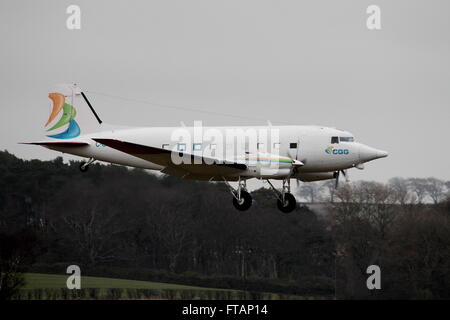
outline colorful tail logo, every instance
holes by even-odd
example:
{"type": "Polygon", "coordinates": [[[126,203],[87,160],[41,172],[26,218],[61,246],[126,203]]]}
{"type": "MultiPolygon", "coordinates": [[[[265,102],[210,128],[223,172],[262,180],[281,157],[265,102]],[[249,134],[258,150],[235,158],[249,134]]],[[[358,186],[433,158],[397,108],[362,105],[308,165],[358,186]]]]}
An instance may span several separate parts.
{"type": "Polygon", "coordinates": [[[58,122],[46,131],[52,131],[57,129],[67,124],[69,124],[67,129],[63,132],[58,134],[52,135],[48,135],[48,137],[59,139],[69,139],[74,138],[80,135],[80,128],[78,124],[75,120],[76,114],[76,109],[72,105],[65,103],[65,95],[58,93],[50,93],[49,96],[53,103],[53,108],[48,120],[44,127],[46,127],[56,118],[59,113],[63,110],[62,115],[58,122]]]}

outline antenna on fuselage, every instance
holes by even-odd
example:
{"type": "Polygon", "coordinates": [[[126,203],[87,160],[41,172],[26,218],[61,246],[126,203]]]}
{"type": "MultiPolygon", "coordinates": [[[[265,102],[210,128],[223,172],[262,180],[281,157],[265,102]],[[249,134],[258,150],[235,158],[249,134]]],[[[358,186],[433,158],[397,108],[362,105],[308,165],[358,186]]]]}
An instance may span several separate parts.
{"type": "MultiPolygon", "coordinates": [[[[262,122],[267,120],[260,118],[238,114],[232,114],[226,113],[210,110],[203,110],[195,108],[188,107],[175,105],[163,104],[151,101],[143,100],[115,95],[107,93],[99,92],[90,90],[87,92],[94,94],[106,96],[114,99],[118,99],[138,103],[147,104],[158,107],[162,108],[175,109],[193,112],[196,112],[218,116],[222,116],[248,120],[262,122]]],[[[277,120],[277,122],[287,125],[292,125],[295,123],[285,121],[277,120]]]]}

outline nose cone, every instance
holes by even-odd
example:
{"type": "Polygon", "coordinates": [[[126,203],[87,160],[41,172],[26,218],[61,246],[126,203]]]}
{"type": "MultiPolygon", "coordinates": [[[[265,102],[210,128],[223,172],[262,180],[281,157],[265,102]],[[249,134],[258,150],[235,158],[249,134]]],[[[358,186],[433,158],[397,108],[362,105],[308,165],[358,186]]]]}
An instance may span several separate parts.
{"type": "Polygon", "coordinates": [[[365,145],[361,144],[359,150],[359,157],[361,162],[365,162],[381,158],[383,158],[388,156],[388,152],[381,150],[376,149],[365,145]]]}
{"type": "Polygon", "coordinates": [[[387,151],[379,150],[378,149],[377,158],[383,158],[388,156],[388,152],[387,151]]]}

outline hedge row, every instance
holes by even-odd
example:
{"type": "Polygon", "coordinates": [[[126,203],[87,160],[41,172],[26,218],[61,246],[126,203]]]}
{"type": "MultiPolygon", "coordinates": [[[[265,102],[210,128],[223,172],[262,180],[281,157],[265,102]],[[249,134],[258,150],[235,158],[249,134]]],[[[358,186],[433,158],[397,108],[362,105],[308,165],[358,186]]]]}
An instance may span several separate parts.
{"type": "Polygon", "coordinates": [[[22,289],[12,298],[15,300],[74,300],[83,299],[94,300],[99,299],[106,300],[129,299],[152,299],[183,300],[201,299],[204,300],[258,300],[262,299],[267,300],[284,299],[282,300],[293,299],[298,299],[302,297],[279,294],[236,291],[208,290],[170,289],[161,290],[147,289],[124,289],[118,288],[104,289],[86,288],[78,290],[70,290],[66,288],[49,288],[47,289],[22,289]]]}

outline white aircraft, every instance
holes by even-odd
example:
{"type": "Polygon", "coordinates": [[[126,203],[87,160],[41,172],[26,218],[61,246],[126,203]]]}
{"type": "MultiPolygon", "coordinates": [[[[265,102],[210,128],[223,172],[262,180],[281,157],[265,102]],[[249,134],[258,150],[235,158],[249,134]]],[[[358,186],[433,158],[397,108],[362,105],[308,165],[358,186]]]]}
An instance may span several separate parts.
{"type": "Polygon", "coordinates": [[[279,210],[285,213],[293,211],[296,206],[296,201],[290,190],[290,180],[294,179],[306,182],[330,179],[335,179],[337,188],[341,172],[347,180],[346,170],[354,167],[362,170],[365,162],[380,158],[387,157],[388,153],[354,141],[354,137],[350,132],[322,126],[271,126],[229,127],[204,127],[199,126],[187,127],[120,127],[103,124],[86,96],[76,84],[65,84],[59,86],[49,94],[52,104],[50,116],[45,125],[47,129],[47,137],[43,140],[25,144],[40,145],[52,150],[84,157],[90,159],[80,165],[80,171],[85,172],[90,164],[97,160],[126,166],[157,170],[163,173],[186,179],[217,181],[224,181],[231,192],[235,208],[242,211],[249,209],[252,204],[252,198],[246,187],[246,181],[253,178],[266,180],[274,192],[279,210]],[[282,180],[282,187],[279,191],[271,184],[271,179],[282,180]],[[228,181],[237,181],[237,188],[232,187],[228,181]]]}

